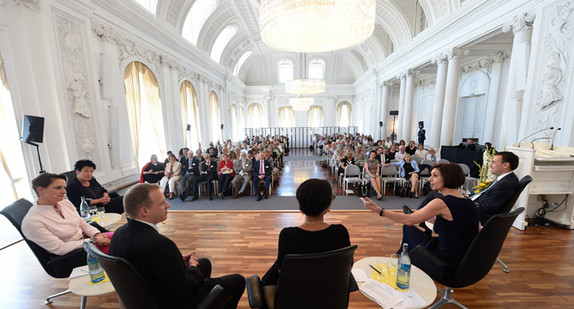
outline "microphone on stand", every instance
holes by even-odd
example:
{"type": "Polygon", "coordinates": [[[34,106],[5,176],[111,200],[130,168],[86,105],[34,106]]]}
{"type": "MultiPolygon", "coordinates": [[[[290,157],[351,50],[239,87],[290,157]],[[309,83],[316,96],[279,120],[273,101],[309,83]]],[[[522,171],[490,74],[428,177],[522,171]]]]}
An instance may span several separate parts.
{"type": "Polygon", "coordinates": [[[561,128],[557,128],[554,132],[553,136],[552,137],[552,144],[550,150],[554,150],[554,144],[555,136],[557,132],[557,131],[561,130],[561,128]]]}
{"type": "Polygon", "coordinates": [[[545,137],[541,137],[533,139],[531,142],[532,148],[530,149],[534,149],[534,142],[538,140],[544,140],[542,139],[549,140],[552,138],[545,136],[545,137]]]}
{"type": "Polygon", "coordinates": [[[542,129],[531,134],[527,136],[520,140],[518,144],[518,148],[520,148],[520,143],[530,137],[544,131],[549,130],[553,130],[554,128],[555,127],[550,127],[548,128],[542,129]]]}

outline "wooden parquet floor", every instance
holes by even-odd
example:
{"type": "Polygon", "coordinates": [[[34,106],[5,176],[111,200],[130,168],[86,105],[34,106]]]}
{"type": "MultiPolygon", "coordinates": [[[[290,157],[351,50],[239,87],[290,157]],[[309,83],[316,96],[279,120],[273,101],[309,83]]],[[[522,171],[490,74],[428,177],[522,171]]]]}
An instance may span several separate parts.
{"type": "MultiPolygon", "coordinates": [[[[502,267],[496,263],[488,275],[480,282],[470,287],[455,290],[455,298],[470,308],[574,308],[574,231],[551,228],[533,227],[523,231],[511,229],[500,256],[510,267],[510,274],[502,273],[502,267]]],[[[208,257],[213,263],[213,275],[217,276],[232,273],[239,273],[247,277],[254,274],[262,276],[276,258],[278,234],[283,227],[298,225],[304,220],[302,214],[290,212],[251,212],[244,211],[204,212],[170,212],[166,224],[160,224],[161,232],[175,241],[184,254],[194,249],[200,257],[208,257]]],[[[44,296],[67,289],[67,279],[52,279],[42,269],[25,243],[21,242],[0,251],[0,262],[3,278],[0,282],[0,308],[48,308],[43,305],[44,296]]],[[[401,226],[367,211],[333,211],[326,216],[326,222],[344,224],[349,231],[352,244],[358,245],[354,260],[370,256],[387,256],[397,250],[401,236],[401,226]]],[[[120,308],[115,293],[99,297],[88,297],[87,308],[120,308]]],[[[79,308],[80,296],[69,294],[55,299],[50,308],[79,308]]],[[[381,308],[358,292],[351,295],[349,308],[381,308]]],[[[239,308],[248,308],[247,297],[245,293],[239,308]]],[[[456,308],[453,304],[443,308],[456,308]]],[[[293,179],[305,176],[301,173],[293,179]]],[[[118,224],[126,223],[124,218],[118,224]]]]}

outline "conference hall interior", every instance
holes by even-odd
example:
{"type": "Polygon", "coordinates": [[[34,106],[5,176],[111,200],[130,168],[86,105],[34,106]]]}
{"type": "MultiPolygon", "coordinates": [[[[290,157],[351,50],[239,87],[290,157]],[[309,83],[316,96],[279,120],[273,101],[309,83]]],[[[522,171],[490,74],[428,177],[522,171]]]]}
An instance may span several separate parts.
{"type": "MultiPolygon", "coordinates": [[[[20,199],[35,203],[38,198],[30,182],[42,172],[68,175],[68,181],[76,177],[75,162],[89,160],[97,165],[92,174],[105,189],[123,194],[142,181],[151,156],[156,155],[160,165],[183,160],[182,148],[205,153],[214,148],[213,160],[221,161],[225,152],[238,159],[249,150],[256,159],[264,149],[273,170],[268,191],[263,183],[248,183],[241,193],[234,183],[219,191],[219,182],[199,184],[199,192],[181,191],[179,182],[159,181],[170,206],[166,220],[158,225],[160,233],[173,240],[183,254],[193,251],[213,262],[212,277],[234,274],[262,277],[277,258],[279,233],[285,228],[307,223],[295,196],[298,186],[312,177],[329,181],[334,199],[324,219],[327,224],[346,226],[354,250],[353,263],[373,257],[388,257],[399,251],[404,225],[365,207],[358,195],[366,195],[386,213],[403,213],[403,204],[415,210],[430,191],[429,178],[432,166],[441,159],[468,167],[461,192],[472,193],[488,177],[488,185],[498,176],[488,173],[494,150],[514,153],[520,160],[515,175],[530,182],[518,193],[511,209],[516,215],[501,248],[489,271],[477,282],[454,289],[453,298],[468,308],[568,308],[574,300],[574,233],[574,0],[289,0],[0,0],[0,212],[20,199]],[[401,165],[406,160],[392,158],[402,140],[421,170],[414,182],[398,175],[382,175],[383,168],[401,165]],[[365,180],[367,158],[380,147],[387,161],[380,168],[382,183],[365,180]],[[348,154],[360,169],[357,182],[345,173],[348,154]],[[435,157],[426,165],[431,149],[435,157]],[[169,163],[168,151],[177,159],[169,163]]],[[[97,308],[122,308],[116,292],[84,297],[74,292],[55,297],[49,305],[44,304],[46,297],[69,289],[70,280],[49,275],[20,233],[5,216],[0,216],[0,261],[5,279],[0,284],[0,307],[9,308],[97,308]]],[[[382,308],[358,290],[349,293],[348,308],[382,308]]],[[[125,213],[109,227],[112,232],[128,222],[125,213]]],[[[250,308],[246,290],[237,308],[250,308]]],[[[438,292],[425,306],[440,302],[442,295],[438,292]]],[[[458,308],[450,302],[443,308],[458,308]]],[[[435,280],[438,289],[446,287],[435,280]]]]}

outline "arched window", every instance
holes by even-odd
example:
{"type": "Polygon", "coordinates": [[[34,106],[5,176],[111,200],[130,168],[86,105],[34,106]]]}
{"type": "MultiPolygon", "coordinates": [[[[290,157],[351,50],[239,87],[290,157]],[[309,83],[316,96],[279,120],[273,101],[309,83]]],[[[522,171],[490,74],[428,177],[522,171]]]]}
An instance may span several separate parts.
{"type": "Polygon", "coordinates": [[[325,77],[325,63],[323,59],[318,58],[314,58],[309,62],[308,69],[308,78],[312,79],[316,79],[323,80],[325,77]]]}
{"type": "Polygon", "coordinates": [[[279,83],[285,83],[286,81],[293,80],[294,73],[293,72],[293,62],[287,59],[283,59],[278,62],[277,66],[278,70],[278,75],[279,83]]]}
{"type": "Polygon", "coordinates": [[[192,43],[193,45],[197,45],[197,41],[199,37],[200,32],[205,22],[210,16],[215,9],[217,5],[218,0],[196,0],[192,6],[184,22],[182,32],[182,36],[192,43]]]}
{"type": "Polygon", "coordinates": [[[131,62],[126,68],[124,72],[124,83],[126,94],[126,102],[127,106],[133,155],[138,168],[148,162],[151,154],[156,154],[161,157],[165,154],[165,134],[162,114],[161,101],[159,93],[158,83],[152,71],[145,64],[138,62],[131,62]]]}
{"type": "Polygon", "coordinates": [[[135,0],[136,2],[145,8],[153,14],[155,15],[158,0],[135,0]]]}
{"type": "Polygon", "coordinates": [[[323,108],[319,106],[311,106],[308,112],[308,126],[311,127],[322,127],[323,125],[323,108]]]}
{"type": "Polygon", "coordinates": [[[211,131],[210,133],[211,139],[214,143],[217,141],[222,141],[222,134],[220,126],[221,124],[220,112],[219,107],[218,98],[214,91],[211,91],[209,96],[210,116],[210,127],[211,131]]]}
{"type": "Polygon", "coordinates": [[[247,122],[248,120],[247,126],[250,128],[262,128],[263,126],[263,118],[264,120],[263,110],[262,106],[258,103],[253,103],[248,107],[247,118],[247,122]]]}
{"type": "Polygon", "coordinates": [[[180,88],[182,118],[183,130],[184,134],[185,146],[190,148],[198,146],[201,141],[200,126],[198,110],[198,105],[197,94],[192,84],[188,81],[184,81],[180,88]]]}
{"type": "Polygon", "coordinates": [[[26,166],[22,150],[22,144],[19,139],[20,133],[16,121],[13,103],[10,93],[1,55],[0,56],[0,129],[2,133],[0,136],[0,191],[4,193],[0,195],[0,209],[21,198],[33,200],[27,175],[26,166]]]}
{"type": "Polygon", "coordinates": [[[241,135],[240,128],[238,121],[237,109],[235,104],[231,104],[231,111],[232,131],[233,129],[232,135],[232,139],[233,141],[237,141],[241,139],[241,135]]]}
{"type": "Polygon", "coordinates": [[[211,53],[210,57],[218,63],[220,63],[220,59],[223,52],[225,48],[228,43],[233,37],[237,33],[238,27],[235,25],[227,25],[221,32],[216,39],[212,47],[211,53]]]}
{"type": "Polygon", "coordinates": [[[342,127],[346,127],[350,126],[351,122],[351,115],[352,107],[350,103],[346,101],[344,101],[337,105],[337,126],[342,127]]]}
{"type": "Polygon", "coordinates": [[[241,55],[241,56],[238,60],[235,66],[233,73],[236,76],[238,76],[241,69],[241,68],[245,62],[253,53],[253,52],[254,51],[250,50],[241,55]]]}
{"type": "Polygon", "coordinates": [[[419,1],[417,1],[416,4],[415,11],[416,9],[415,15],[416,13],[417,18],[415,22],[416,23],[415,30],[416,34],[418,34],[427,28],[427,19],[423,9],[422,8],[419,1]]]}
{"type": "Polygon", "coordinates": [[[280,127],[294,127],[295,121],[295,115],[293,110],[291,106],[287,106],[279,108],[279,119],[280,127]]]}

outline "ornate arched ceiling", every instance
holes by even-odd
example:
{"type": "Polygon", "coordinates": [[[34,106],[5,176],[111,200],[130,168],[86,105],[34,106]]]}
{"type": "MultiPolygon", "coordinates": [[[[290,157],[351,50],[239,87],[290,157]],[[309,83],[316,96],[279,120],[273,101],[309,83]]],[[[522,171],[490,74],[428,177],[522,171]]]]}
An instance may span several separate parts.
{"type": "MultiPolygon", "coordinates": [[[[376,25],[373,35],[363,43],[345,51],[336,51],[321,55],[325,58],[328,72],[336,72],[342,68],[348,68],[345,72],[352,72],[352,76],[341,76],[337,74],[330,74],[330,83],[338,83],[344,81],[355,80],[368,70],[375,67],[386,59],[392,51],[397,50],[409,43],[417,32],[415,28],[417,16],[415,10],[418,1],[425,14],[427,21],[427,25],[432,25],[442,18],[449,15],[452,11],[460,6],[461,0],[377,0],[376,25]]],[[[238,25],[238,32],[229,42],[222,53],[220,64],[232,73],[238,60],[242,54],[249,50],[253,51],[252,56],[244,63],[238,76],[244,83],[249,84],[245,72],[270,74],[257,80],[273,82],[275,73],[274,62],[278,54],[284,53],[272,49],[263,44],[259,35],[258,22],[258,10],[259,0],[218,0],[217,7],[207,20],[201,29],[196,47],[208,55],[218,34],[228,25],[233,24],[238,25]]],[[[194,3],[202,0],[158,0],[156,16],[180,33],[187,15],[194,3]]]]}

